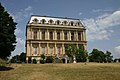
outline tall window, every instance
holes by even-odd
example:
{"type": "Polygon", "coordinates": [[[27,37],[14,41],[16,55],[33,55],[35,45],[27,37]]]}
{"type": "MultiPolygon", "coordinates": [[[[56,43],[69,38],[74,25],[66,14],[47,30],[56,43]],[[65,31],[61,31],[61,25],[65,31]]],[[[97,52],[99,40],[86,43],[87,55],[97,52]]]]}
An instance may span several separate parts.
{"type": "Polygon", "coordinates": [[[60,52],[60,47],[57,47],[57,53],[59,56],[60,52]]]}
{"type": "Polygon", "coordinates": [[[71,39],[73,42],[74,38],[74,33],[72,31],[71,35],[71,39]]]}
{"type": "Polygon", "coordinates": [[[57,32],[57,40],[60,40],[60,32],[57,32]]]}
{"type": "Polygon", "coordinates": [[[50,31],[50,37],[49,35],[50,38],[48,39],[53,40],[53,33],[54,32],[50,31]]]}
{"type": "Polygon", "coordinates": [[[35,30],[34,33],[34,39],[37,39],[37,30],[35,30]]]}
{"type": "Polygon", "coordinates": [[[67,32],[64,32],[64,40],[67,40],[67,32]]]}
{"type": "Polygon", "coordinates": [[[33,53],[36,54],[38,53],[38,44],[33,44],[33,53]]]}
{"type": "Polygon", "coordinates": [[[78,32],[78,39],[80,42],[81,38],[81,34],[82,33],[78,32]]]}
{"type": "Polygon", "coordinates": [[[45,31],[43,29],[42,34],[42,39],[45,40],[45,31]]]}
{"type": "Polygon", "coordinates": [[[42,54],[45,54],[46,48],[46,44],[41,44],[42,52],[42,54]]]}

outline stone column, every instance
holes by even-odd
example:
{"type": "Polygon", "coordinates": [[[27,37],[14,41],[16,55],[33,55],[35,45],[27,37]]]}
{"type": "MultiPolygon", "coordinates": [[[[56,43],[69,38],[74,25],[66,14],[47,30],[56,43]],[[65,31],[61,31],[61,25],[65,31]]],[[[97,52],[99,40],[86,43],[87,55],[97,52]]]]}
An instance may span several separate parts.
{"type": "Polygon", "coordinates": [[[81,41],[83,41],[83,32],[81,32],[81,41]]]}
{"type": "Polygon", "coordinates": [[[62,45],[62,54],[65,54],[65,50],[64,43],[62,45]]]}
{"type": "Polygon", "coordinates": [[[64,33],[62,29],[62,35],[61,36],[62,38],[60,39],[64,40],[64,33]]]}
{"type": "Polygon", "coordinates": [[[71,31],[69,31],[69,40],[71,40],[71,31]]]}
{"type": "Polygon", "coordinates": [[[78,32],[76,30],[76,32],[75,35],[76,33],[75,38],[77,42],[78,40],[78,32]]]}
{"type": "Polygon", "coordinates": [[[30,45],[31,44],[27,43],[27,49],[26,47],[27,51],[26,49],[27,56],[30,56],[30,45]]]}
{"type": "Polygon", "coordinates": [[[43,39],[42,38],[42,34],[40,28],[39,30],[39,40],[43,39]]]}
{"type": "Polygon", "coordinates": [[[54,40],[57,40],[57,33],[55,29],[54,32],[53,36],[54,40]]]}
{"type": "Polygon", "coordinates": [[[49,54],[49,44],[47,42],[47,54],[49,54]]]}
{"type": "Polygon", "coordinates": [[[32,43],[30,43],[30,54],[31,56],[33,52],[32,51],[32,43]]]}
{"type": "Polygon", "coordinates": [[[83,43],[84,49],[85,50],[87,50],[87,47],[86,46],[88,45],[84,44],[83,43]]]}
{"type": "Polygon", "coordinates": [[[86,31],[84,29],[84,39],[86,42],[86,31]]]}
{"type": "Polygon", "coordinates": [[[55,50],[54,48],[54,54],[57,54],[57,50],[56,43],[55,44],[55,48],[54,46],[55,50]]]}
{"type": "Polygon", "coordinates": [[[41,53],[41,44],[39,42],[38,52],[39,56],[41,53]]]}

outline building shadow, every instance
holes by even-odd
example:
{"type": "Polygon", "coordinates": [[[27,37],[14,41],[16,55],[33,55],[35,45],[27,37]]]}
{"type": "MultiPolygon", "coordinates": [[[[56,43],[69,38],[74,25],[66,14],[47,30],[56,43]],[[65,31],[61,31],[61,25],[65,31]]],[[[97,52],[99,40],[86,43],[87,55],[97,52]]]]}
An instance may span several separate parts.
{"type": "Polygon", "coordinates": [[[8,71],[13,69],[15,68],[3,66],[0,66],[0,71],[8,71]]]}

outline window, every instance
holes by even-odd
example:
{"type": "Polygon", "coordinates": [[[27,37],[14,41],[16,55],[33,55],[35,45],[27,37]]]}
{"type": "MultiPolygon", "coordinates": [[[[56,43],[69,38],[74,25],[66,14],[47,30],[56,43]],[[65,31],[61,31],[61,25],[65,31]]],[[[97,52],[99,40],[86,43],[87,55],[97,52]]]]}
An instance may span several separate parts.
{"type": "Polygon", "coordinates": [[[51,41],[52,39],[53,41],[53,33],[52,30],[49,34],[51,35],[49,36],[51,41]]]}
{"type": "Polygon", "coordinates": [[[53,47],[50,47],[50,54],[53,54],[53,47]]]}
{"type": "Polygon", "coordinates": [[[67,25],[67,21],[62,22],[65,24],[63,25],[67,25]]]}
{"type": "Polygon", "coordinates": [[[72,31],[71,36],[71,40],[74,40],[74,33],[72,31]]]}
{"type": "Polygon", "coordinates": [[[64,32],[64,40],[67,40],[67,32],[64,32]]]}
{"type": "Polygon", "coordinates": [[[39,21],[36,17],[34,20],[33,18],[33,23],[38,23],[39,21]]]}
{"type": "Polygon", "coordinates": [[[49,22],[51,25],[53,22],[53,20],[50,19],[49,22]]]}
{"type": "Polygon", "coordinates": [[[46,20],[45,22],[45,19],[42,19],[41,22],[43,24],[45,24],[46,20]]]}
{"type": "Polygon", "coordinates": [[[42,34],[42,39],[45,40],[45,31],[43,29],[42,34]]]}
{"type": "Polygon", "coordinates": [[[80,22],[77,22],[76,25],[79,26],[80,26],[80,22]]]}
{"type": "Polygon", "coordinates": [[[78,32],[78,39],[80,42],[81,38],[81,34],[82,33],[78,32]]]}
{"type": "Polygon", "coordinates": [[[34,38],[36,41],[37,37],[37,30],[35,30],[34,33],[34,38]]]}
{"type": "Polygon", "coordinates": [[[70,21],[71,25],[72,27],[74,23],[71,21],[71,23],[70,21]]]}
{"type": "Polygon", "coordinates": [[[56,22],[58,26],[60,23],[60,21],[58,20],[56,22]]]}
{"type": "Polygon", "coordinates": [[[60,52],[60,47],[57,47],[57,53],[59,56],[60,52]]]}
{"type": "Polygon", "coordinates": [[[38,44],[33,44],[33,53],[35,54],[39,53],[37,52],[38,50],[37,51],[38,47],[38,44]]]}
{"type": "Polygon", "coordinates": [[[46,48],[46,44],[42,44],[41,46],[42,50],[42,54],[45,54],[46,48]]]}
{"type": "Polygon", "coordinates": [[[57,32],[57,40],[60,40],[60,32],[57,32]]]}

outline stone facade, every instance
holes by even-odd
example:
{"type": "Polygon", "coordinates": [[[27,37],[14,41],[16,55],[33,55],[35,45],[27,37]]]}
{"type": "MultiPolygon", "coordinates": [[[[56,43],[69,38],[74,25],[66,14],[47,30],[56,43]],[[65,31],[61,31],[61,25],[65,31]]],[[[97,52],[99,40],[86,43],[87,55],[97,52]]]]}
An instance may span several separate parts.
{"type": "Polygon", "coordinates": [[[87,45],[86,36],[86,30],[84,26],[82,24],[79,19],[69,18],[58,17],[44,16],[36,16],[32,15],[26,27],[26,60],[28,60],[28,57],[32,57],[32,59],[35,59],[39,61],[40,59],[41,54],[45,54],[45,56],[59,56],[65,54],[65,48],[68,46],[66,45],[72,44],[76,45],[78,48],[81,45],[83,45],[85,50],[86,50],[86,43],[87,45]]]}

